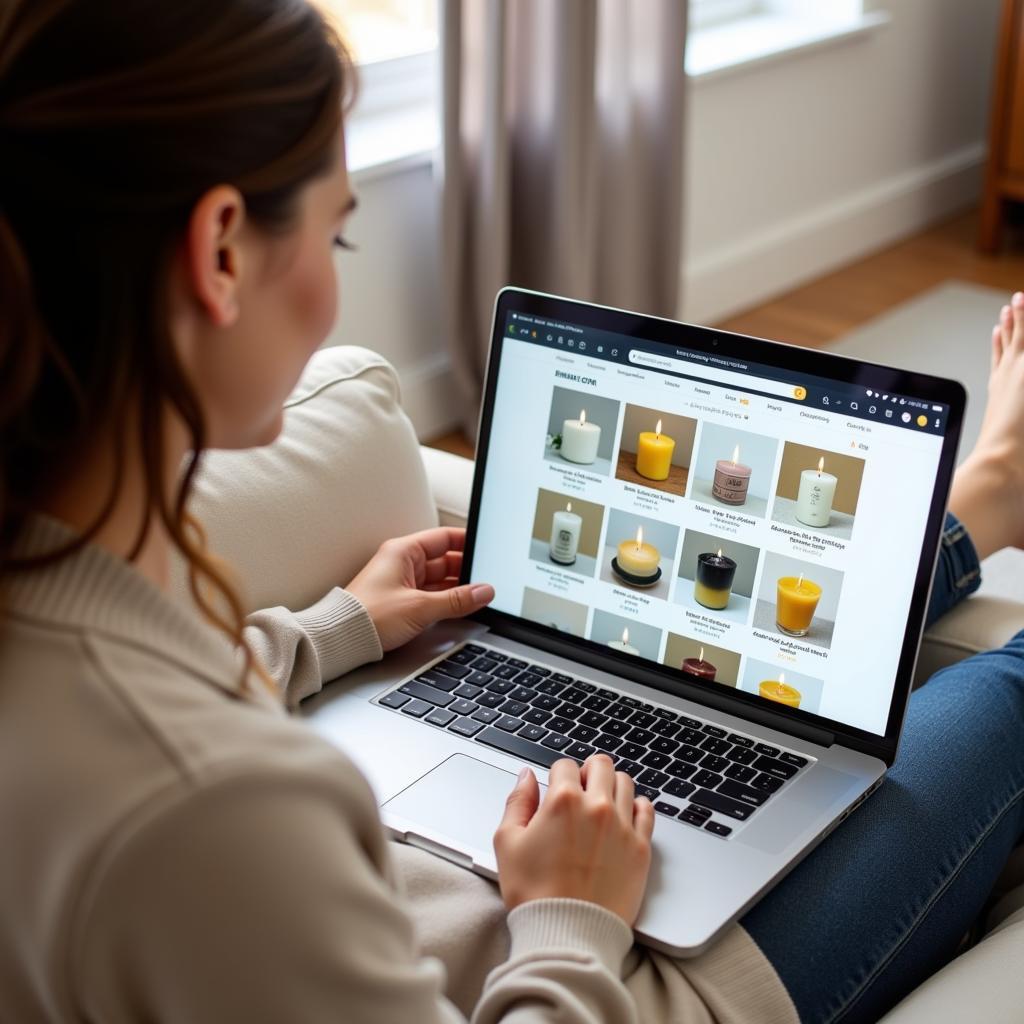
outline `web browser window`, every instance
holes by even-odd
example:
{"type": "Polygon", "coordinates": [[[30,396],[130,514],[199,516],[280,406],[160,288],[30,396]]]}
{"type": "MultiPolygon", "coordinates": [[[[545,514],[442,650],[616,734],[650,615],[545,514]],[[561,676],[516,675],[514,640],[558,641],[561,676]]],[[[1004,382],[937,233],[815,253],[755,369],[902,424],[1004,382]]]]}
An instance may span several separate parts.
{"type": "Polygon", "coordinates": [[[949,411],[910,395],[898,395],[625,336],[510,310],[502,327],[504,333],[471,575],[496,586],[494,608],[701,680],[880,735],[884,735],[949,411]]]}

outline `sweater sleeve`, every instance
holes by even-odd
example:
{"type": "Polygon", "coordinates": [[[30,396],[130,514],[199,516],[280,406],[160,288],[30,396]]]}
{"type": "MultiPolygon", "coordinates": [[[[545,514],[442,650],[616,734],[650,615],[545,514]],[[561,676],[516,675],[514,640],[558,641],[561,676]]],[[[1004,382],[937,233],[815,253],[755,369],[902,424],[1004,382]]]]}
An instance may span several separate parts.
{"type": "MultiPolygon", "coordinates": [[[[367,790],[354,814],[347,814],[342,785],[305,773],[296,780],[268,774],[223,780],[177,797],[161,808],[149,802],[143,822],[126,824],[82,902],[71,955],[72,981],[85,1017],[117,1024],[143,1019],[200,1024],[228,1021],[370,1024],[456,1024],[465,1020],[444,995],[445,973],[440,961],[419,956],[413,927],[383,870],[386,845],[367,790]]],[[[514,945],[509,962],[491,972],[473,1024],[617,1024],[636,1021],[630,999],[619,977],[630,929],[608,912],[574,901],[544,900],[518,908],[510,917],[514,945]]]]}
{"type": "Polygon", "coordinates": [[[281,607],[260,610],[248,616],[245,631],[246,639],[277,682],[288,706],[295,707],[303,699],[319,691],[324,683],[383,656],[380,640],[369,614],[357,598],[340,587],[336,587],[308,609],[297,612],[281,607]]]}

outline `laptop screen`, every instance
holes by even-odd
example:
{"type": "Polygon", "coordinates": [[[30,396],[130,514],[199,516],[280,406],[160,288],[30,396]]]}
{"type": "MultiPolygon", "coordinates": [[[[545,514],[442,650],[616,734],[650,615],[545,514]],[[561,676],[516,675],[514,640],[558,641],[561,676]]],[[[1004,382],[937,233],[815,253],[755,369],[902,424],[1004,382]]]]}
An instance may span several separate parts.
{"type": "Polygon", "coordinates": [[[670,691],[673,677],[708,688],[729,688],[746,699],[880,736],[886,735],[913,597],[930,580],[931,563],[922,568],[923,541],[945,501],[936,483],[952,408],[919,393],[889,390],[883,382],[915,379],[843,360],[847,380],[821,376],[777,365],[780,350],[791,367],[801,365],[798,349],[635,316],[628,334],[604,327],[597,308],[548,299],[542,305],[528,293],[506,291],[499,301],[485,427],[486,450],[472,541],[472,578],[495,585],[494,609],[615,653],[612,662],[638,658],[659,666],[670,691]],[[673,327],[679,332],[674,344],[662,339],[673,327]]]}

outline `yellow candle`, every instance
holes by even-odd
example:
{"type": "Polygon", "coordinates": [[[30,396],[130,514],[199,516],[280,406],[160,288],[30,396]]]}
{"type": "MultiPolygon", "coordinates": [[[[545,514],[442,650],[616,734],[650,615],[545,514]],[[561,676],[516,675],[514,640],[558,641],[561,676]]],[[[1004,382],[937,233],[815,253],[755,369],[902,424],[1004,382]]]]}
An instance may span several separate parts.
{"type": "Polygon", "coordinates": [[[777,598],[776,621],[779,628],[784,632],[792,635],[803,636],[808,632],[823,589],[818,584],[806,579],[802,574],[799,578],[789,577],[780,578],[777,583],[777,598]]]}
{"type": "Polygon", "coordinates": [[[629,574],[643,577],[654,576],[659,569],[660,553],[655,546],[643,542],[643,529],[639,526],[636,539],[624,541],[618,545],[617,562],[620,569],[629,574]]]}
{"type": "Polygon", "coordinates": [[[797,690],[784,682],[784,674],[780,673],[780,679],[762,681],[759,685],[759,693],[761,697],[792,707],[799,707],[802,694],[797,690]]]}
{"type": "Polygon", "coordinates": [[[671,460],[675,445],[675,439],[661,433],[662,421],[658,420],[654,433],[647,431],[639,433],[635,465],[638,474],[652,480],[660,481],[667,479],[670,470],[671,460]]]}

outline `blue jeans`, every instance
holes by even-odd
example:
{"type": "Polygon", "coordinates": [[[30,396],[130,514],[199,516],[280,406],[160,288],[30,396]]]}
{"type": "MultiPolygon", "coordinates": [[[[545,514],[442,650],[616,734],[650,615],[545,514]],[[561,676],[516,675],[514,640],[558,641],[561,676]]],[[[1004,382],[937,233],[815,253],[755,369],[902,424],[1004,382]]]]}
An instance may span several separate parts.
{"type": "MultiPolygon", "coordinates": [[[[1024,836],[1024,631],[999,650],[983,653],[940,671],[911,696],[897,760],[878,791],[745,916],[741,923],[779,973],[803,1023],[874,1022],[952,956],[983,906],[1011,851],[1024,836]]],[[[928,618],[932,622],[977,588],[980,582],[977,556],[963,527],[951,515],[947,520],[928,618]]]]}

